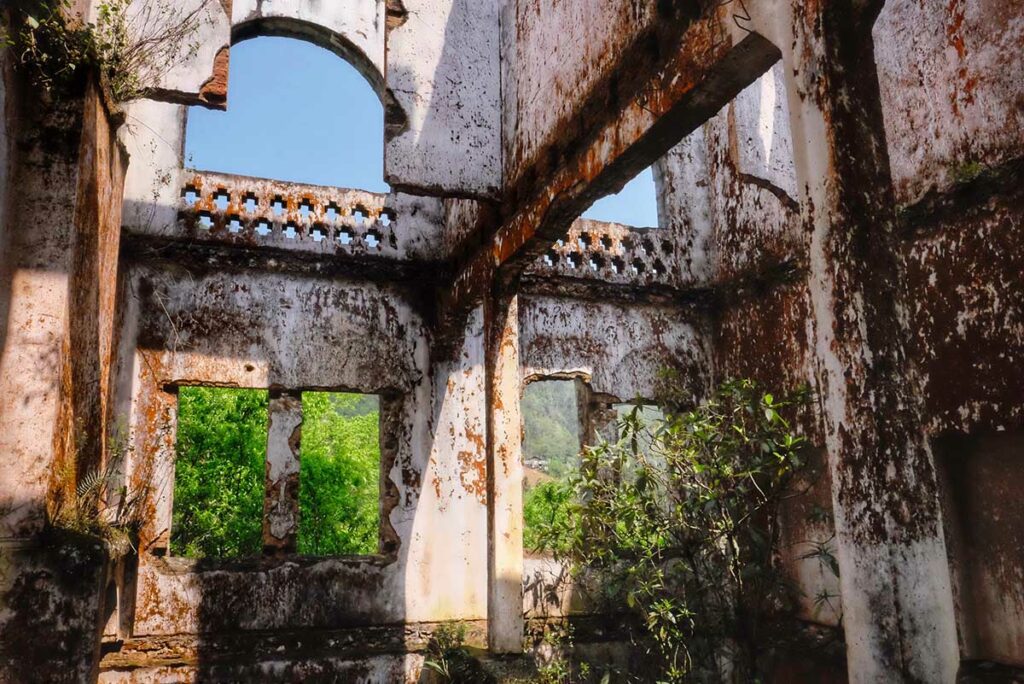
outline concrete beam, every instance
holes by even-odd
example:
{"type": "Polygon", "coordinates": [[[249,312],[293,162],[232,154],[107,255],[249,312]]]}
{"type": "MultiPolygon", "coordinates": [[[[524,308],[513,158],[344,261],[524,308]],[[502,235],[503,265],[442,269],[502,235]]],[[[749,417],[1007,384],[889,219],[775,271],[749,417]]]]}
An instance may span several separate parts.
{"type": "Polygon", "coordinates": [[[703,123],[778,60],[779,50],[761,35],[751,32],[735,40],[723,26],[723,13],[713,11],[696,20],[677,18],[660,22],[650,39],[658,44],[658,50],[624,52],[608,81],[637,82],[637,69],[646,74],[634,92],[616,109],[590,108],[582,98],[579,105],[580,117],[593,119],[575,128],[577,136],[538,158],[557,156],[558,165],[538,165],[527,170],[515,187],[507,191],[503,215],[507,217],[481,248],[460,263],[453,287],[444,295],[441,306],[442,328],[458,320],[482,298],[498,270],[505,279],[515,279],[524,267],[568,231],[571,224],[593,201],[616,190],[663,155],[690,132],[703,123]],[[648,56],[651,52],[660,56],[652,63],[648,56]]]}

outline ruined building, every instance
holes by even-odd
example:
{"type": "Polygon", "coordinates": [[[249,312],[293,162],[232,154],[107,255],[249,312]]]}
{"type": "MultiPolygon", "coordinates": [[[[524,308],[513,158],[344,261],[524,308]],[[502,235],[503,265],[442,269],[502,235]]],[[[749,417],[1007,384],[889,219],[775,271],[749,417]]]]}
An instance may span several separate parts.
{"type": "MultiPolygon", "coordinates": [[[[1022,680],[1024,649],[1024,6],[1013,0],[223,0],[206,5],[198,50],[169,65],[148,97],[117,106],[92,79],[77,96],[54,102],[39,95],[3,51],[0,112],[0,682],[302,681],[415,682],[422,678],[423,646],[439,622],[463,620],[494,657],[523,652],[524,638],[573,606],[534,589],[553,569],[523,553],[520,400],[529,382],[575,378],[586,439],[608,428],[618,403],[653,399],[659,369],[674,367],[698,400],[726,377],[752,377],[779,389],[810,383],[817,400],[804,425],[829,475],[798,505],[831,511],[816,527],[794,513],[785,534],[792,540],[835,536],[840,579],[823,576],[796,549],[786,563],[807,597],[834,590],[842,606],[823,611],[808,598],[793,629],[832,633],[844,646],[830,661],[794,653],[779,681],[932,682],[1022,680]],[[231,107],[231,45],[264,34],[300,38],[329,49],[359,69],[384,103],[386,195],[187,169],[183,153],[188,106],[231,107]],[[168,552],[179,388],[196,385],[268,389],[269,416],[262,558],[192,560],[168,552]],[[308,557],[295,554],[303,391],[347,390],[380,397],[380,552],[362,557],[308,557]],[[110,458],[116,440],[127,440],[126,483],[149,484],[137,552],[112,561],[103,545],[55,539],[45,517],[50,496],[110,458]],[[657,228],[579,220],[584,209],[653,164],[658,190],[657,228]]],[[[613,657],[614,634],[581,628],[576,640],[596,658],[613,657]]]]}

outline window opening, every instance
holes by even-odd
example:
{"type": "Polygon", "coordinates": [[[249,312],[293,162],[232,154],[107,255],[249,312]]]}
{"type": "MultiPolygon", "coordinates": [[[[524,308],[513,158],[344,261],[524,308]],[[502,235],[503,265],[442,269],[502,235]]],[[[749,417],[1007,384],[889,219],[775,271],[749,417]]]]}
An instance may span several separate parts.
{"type": "Polygon", "coordinates": [[[299,524],[297,544],[299,553],[313,555],[374,554],[378,552],[380,535],[380,503],[381,459],[379,425],[380,408],[378,396],[352,393],[302,392],[303,421],[300,454],[299,524]]]}
{"type": "Polygon", "coordinates": [[[186,156],[198,169],[302,183],[361,189],[373,192],[386,192],[390,189],[383,179],[384,110],[380,100],[372,85],[349,63],[332,52],[306,41],[280,37],[260,37],[238,43],[231,51],[230,93],[227,112],[195,107],[189,109],[186,139],[186,156]]]}
{"type": "Polygon", "coordinates": [[[547,380],[529,383],[524,390],[521,405],[524,435],[522,447],[523,461],[523,502],[524,550],[527,555],[535,555],[541,546],[539,534],[543,525],[568,514],[569,498],[568,478],[579,469],[582,435],[578,383],[574,380],[547,380]]]}
{"type": "Polygon", "coordinates": [[[617,194],[606,196],[596,201],[580,218],[616,223],[636,227],[659,227],[657,194],[652,167],[649,167],[630,180],[617,194]]]}
{"type": "Polygon", "coordinates": [[[175,555],[190,557],[236,557],[258,555],[262,549],[262,522],[264,491],[264,472],[267,448],[268,394],[265,390],[194,387],[179,387],[172,526],[170,552],[175,555]]]}

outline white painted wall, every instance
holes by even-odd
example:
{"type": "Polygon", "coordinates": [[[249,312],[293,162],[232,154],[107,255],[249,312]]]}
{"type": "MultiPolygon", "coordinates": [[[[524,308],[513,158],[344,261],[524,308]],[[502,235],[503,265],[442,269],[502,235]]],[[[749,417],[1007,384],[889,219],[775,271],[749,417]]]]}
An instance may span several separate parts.
{"type": "Polygon", "coordinates": [[[385,178],[392,186],[420,188],[429,194],[495,196],[501,187],[501,70],[499,60],[499,0],[404,0],[408,16],[404,23],[388,32],[386,83],[407,116],[407,129],[385,142],[385,178]]]}

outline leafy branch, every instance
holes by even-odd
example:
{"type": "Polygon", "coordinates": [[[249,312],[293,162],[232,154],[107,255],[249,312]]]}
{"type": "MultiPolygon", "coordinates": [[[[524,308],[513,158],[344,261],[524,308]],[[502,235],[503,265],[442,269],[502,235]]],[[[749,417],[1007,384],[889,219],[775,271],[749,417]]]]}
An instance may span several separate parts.
{"type": "MultiPolygon", "coordinates": [[[[779,398],[747,380],[725,382],[710,399],[696,408],[688,407],[685,391],[669,382],[661,403],[665,418],[652,421],[643,419],[640,406],[619,421],[619,439],[586,449],[582,471],[570,480],[571,501],[566,514],[544,524],[538,534],[541,544],[570,566],[578,588],[592,590],[606,612],[632,615],[639,626],[635,638],[656,656],[662,681],[757,681],[764,673],[764,663],[778,642],[775,625],[795,608],[794,590],[781,569],[779,509],[795,487],[795,474],[805,467],[805,438],[792,429],[787,419],[809,402],[805,389],[779,398]]],[[[823,543],[815,556],[828,565],[828,545],[823,543]]]]}

